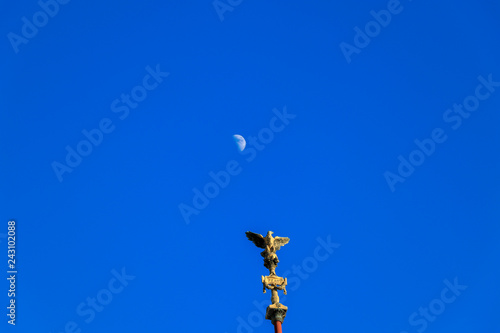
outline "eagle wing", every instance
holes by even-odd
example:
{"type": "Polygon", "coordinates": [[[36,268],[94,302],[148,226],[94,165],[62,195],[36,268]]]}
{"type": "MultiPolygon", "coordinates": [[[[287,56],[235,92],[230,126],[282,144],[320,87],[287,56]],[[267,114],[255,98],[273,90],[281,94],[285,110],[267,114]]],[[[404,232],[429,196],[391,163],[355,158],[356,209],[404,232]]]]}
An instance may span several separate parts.
{"type": "Polygon", "coordinates": [[[279,250],[281,246],[286,245],[289,241],[290,239],[287,237],[274,237],[274,246],[276,251],[278,251],[279,250]]]}
{"type": "Polygon", "coordinates": [[[259,234],[248,231],[245,233],[248,239],[254,243],[257,247],[266,249],[266,242],[263,236],[259,234]]]}

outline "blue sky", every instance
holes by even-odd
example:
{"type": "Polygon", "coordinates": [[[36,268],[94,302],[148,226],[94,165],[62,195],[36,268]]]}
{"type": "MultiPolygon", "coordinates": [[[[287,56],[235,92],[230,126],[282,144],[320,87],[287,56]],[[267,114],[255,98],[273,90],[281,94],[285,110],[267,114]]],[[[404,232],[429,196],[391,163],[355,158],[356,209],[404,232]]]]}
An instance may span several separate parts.
{"type": "MultiPolygon", "coordinates": [[[[261,312],[270,302],[270,293],[263,294],[259,276],[266,274],[259,251],[243,234],[248,230],[263,234],[269,230],[292,240],[279,251],[278,275],[289,277],[288,295],[281,302],[290,308],[282,328],[284,332],[381,332],[385,333],[460,332],[500,333],[499,205],[500,91],[499,5],[493,1],[434,3],[419,0],[338,2],[324,1],[171,1],[148,3],[88,2],[41,0],[6,4],[1,14],[2,44],[0,117],[1,187],[0,249],[6,254],[7,221],[16,220],[16,328],[7,323],[8,282],[2,283],[2,331],[27,332],[273,332],[261,312]],[[248,147],[240,154],[232,138],[235,133],[246,137],[248,147]]],[[[7,275],[7,259],[4,255],[3,274],[7,275]]]]}

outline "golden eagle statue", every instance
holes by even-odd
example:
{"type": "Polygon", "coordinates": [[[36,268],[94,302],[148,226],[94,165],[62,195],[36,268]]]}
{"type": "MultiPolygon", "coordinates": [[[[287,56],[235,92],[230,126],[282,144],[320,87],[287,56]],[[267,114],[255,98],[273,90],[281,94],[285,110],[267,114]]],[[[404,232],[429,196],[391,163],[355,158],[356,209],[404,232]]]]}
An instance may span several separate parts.
{"type": "Polygon", "coordinates": [[[265,237],[260,234],[255,233],[248,231],[246,233],[247,238],[251,241],[258,247],[265,249],[261,254],[264,259],[264,266],[270,270],[270,275],[275,275],[275,269],[279,261],[276,253],[280,248],[288,243],[290,239],[287,237],[272,237],[273,232],[269,230],[265,237]]]}

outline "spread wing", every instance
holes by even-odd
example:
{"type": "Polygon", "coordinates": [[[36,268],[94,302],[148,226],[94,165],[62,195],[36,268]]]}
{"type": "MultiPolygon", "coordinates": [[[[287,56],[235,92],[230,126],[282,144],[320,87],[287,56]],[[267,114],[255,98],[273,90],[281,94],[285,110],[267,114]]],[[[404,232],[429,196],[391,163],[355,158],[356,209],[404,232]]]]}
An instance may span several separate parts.
{"type": "Polygon", "coordinates": [[[276,251],[278,251],[279,250],[281,246],[286,245],[289,241],[290,239],[287,237],[275,237],[274,240],[274,246],[276,251]]]}
{"type": "Polygon", "coordinates": [[[257,247],[262,248],[266,248],[266,243],[264,237],[261,235],[248,231],[245,233],[248,239],[254,243],[257,247]]]}

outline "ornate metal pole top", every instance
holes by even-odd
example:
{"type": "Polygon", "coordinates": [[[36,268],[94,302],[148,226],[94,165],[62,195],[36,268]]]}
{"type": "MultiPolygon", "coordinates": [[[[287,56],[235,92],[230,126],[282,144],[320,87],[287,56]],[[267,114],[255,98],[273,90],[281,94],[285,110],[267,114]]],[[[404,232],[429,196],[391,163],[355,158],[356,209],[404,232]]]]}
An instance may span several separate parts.
{"type": "Polygon", "coordinates": [[[288,308],[280,303],[279,302],[278,290],[283,290],[284,294],[287,295],[286,287],[287,283],[287,279],[276,275],[275,270],[279,261],[276,253],[282,246],[287,244],[291,240],[287,237],[272,237],[273,232],[269,230],[265,237],[259,234],[248,231],[246,233],[247,238],[251,241],[258,247],[265,249],[261,254],[264,259],[264,266],[269,269],[269,276],[262,276],[261,281],[263,285],[263,292],[266,293],[266,288],[272,291],[271,301],[272,303],[267,309],[266,314],[266,318],[272,321],[273,325],[281,328],[281,324],[284,320],[288,308]]]}

